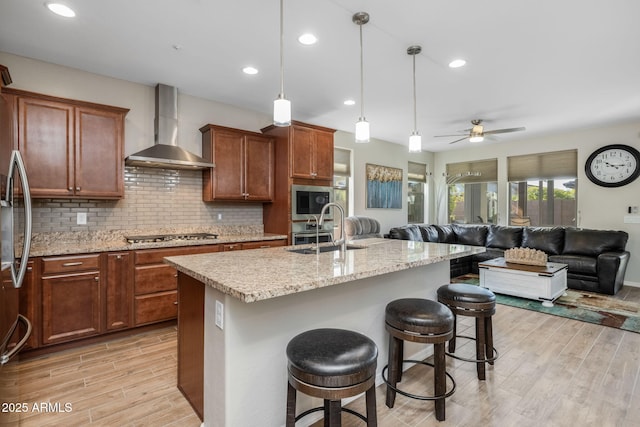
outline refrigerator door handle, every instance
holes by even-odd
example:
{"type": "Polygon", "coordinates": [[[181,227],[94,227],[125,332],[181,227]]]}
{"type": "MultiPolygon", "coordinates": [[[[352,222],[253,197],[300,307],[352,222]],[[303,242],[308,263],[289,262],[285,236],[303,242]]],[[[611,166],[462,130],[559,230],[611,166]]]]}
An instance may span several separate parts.
{"type": "Polygon", "coordinates": [[[22,349],[27,342],[31,334],[32,330],[32,326],[30,321],[23,315],[19,314],[17,321],[8,335],[8,337],[11,337],[17,328],[18,322],[22,322],[26,327],[26,331],[24,335],[16,345],[9,351],[1,355],[0,356],[0,365],[4,365],[16,354],[22,349]]]}
{"type": "MultiPolygon", "coordinates": [[[[32,232],[32,211],[30,191],[26,170],[22,157],[18,150],[13,150],[11,157],[11,165],[8,178],[11,183],[16,170],[18,173],[22,187],[21,189],[24,200],[24,211],[25,219],[23,245],[20,264],[18,271],[16,271],[15,263],[12,263],[11,270],[14,285],[17,289],[21,287],[27,268],[31,242],[32,232]]],[[[7,188],[7,193],[11,192],[10,202],[13,206],[13,188],[7,188]]]]}

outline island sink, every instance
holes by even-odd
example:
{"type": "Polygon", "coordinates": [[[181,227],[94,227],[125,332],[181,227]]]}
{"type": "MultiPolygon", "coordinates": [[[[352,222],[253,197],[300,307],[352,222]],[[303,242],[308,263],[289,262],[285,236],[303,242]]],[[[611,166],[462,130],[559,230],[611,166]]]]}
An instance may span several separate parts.
{"type": "MultiPolygon", "coordinates": [[[[304,248],[302,249],[286,249],[287,251],[295,253],[304,254],[316,254],[316,248],[304,248]]],[[[320,253],[336,251],[340,250],[340,245],[330,245],[328,246],[320,246],[319,251],[320,253]]],[[[364,247],[360,246],[351,245],[347,245],[346,248],[348,250],[360,249],[364,249],[364,247]]]]}

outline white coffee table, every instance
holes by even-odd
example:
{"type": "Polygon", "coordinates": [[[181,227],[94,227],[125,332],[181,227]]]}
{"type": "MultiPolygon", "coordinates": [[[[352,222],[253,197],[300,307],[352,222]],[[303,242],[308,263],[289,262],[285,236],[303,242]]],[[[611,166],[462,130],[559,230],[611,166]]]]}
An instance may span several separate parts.
{"type": "Polygon", "coordinates": [[[508,263],[502,257],[479,263],[480,286],[497,293],[515,296],[542,301],[542,306],[553,307],[553,301],[564,294],[567,288],[567,264],[549,262],[544,266],[536,266],[512,263],[508,263]]]}

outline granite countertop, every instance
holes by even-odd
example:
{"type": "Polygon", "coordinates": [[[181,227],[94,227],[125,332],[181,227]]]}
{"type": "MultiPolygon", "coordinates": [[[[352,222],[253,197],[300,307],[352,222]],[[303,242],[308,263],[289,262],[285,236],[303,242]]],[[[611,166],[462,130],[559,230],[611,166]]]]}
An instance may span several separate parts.
{"type": "Polygon", "coordinates": [[[146,249],[208,245],[286,239],[286,235],[263,233],[260,227],[253,228],[249,227],[230,227],[223,229],[219,227],[214,229],[210,228],[206,229],[172,229],[113,231],[87,232],[41,233],[34,233],[31,245],[30,256],[35,257],[92,253],[146,249]],[[178,240],[144,243],[127,243],[125,236],[134,235],[173,234],[193,233],[195,232],[217,233],[219,238],[202,240],[178,240]]]}
{"type": "Polygon", "coordinates": [[[175,267],[180,271],[226,294],[248,303],[324,287],[422,266],[478,253],[485,252],[486,248],[473,246],[419,242],[391,239],[364,239],[350,242],[350,246],[357,246],[361,248],[346,251],[344,260],[339,260],[339,251],[316,254],[302,254],[291,252],[290,249],[297,249],[310,246],[280,247],[265,249],[170,257],[165,258],[165,262],[175,267]]]}

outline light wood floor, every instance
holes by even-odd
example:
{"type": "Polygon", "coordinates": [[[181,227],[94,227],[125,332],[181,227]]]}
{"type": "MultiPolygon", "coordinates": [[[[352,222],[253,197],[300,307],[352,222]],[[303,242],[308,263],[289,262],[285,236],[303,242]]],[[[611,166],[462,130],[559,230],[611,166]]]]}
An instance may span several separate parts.
{"type": "MultiPolygon", "coordinates": [[[[494,321],[495,345],[501,356],[488,370],[486,381],[477,381],[474,364],[447,358],[448,369],[457,381],[457,390],[446,402],[446,421],[435,421],[432,402],[417,401],[398,395],[395,407],[391,410],[384,405],[384,385],[377,388],[378,421],[380,427],[473,426],[640,426],[640,334],[633,333],[516,308],[498,305],[494,321]]],[[[73,410],[67,413],[41,414],[30,412],[19,424],[26,426],[200,426],[200,421],[176,387],[176,328],[166,329],[21,362],[18,366],[23,384],[19,401],[71,403],[73,410]]],[[[409,369],[400,386],[415,393],[429,394],[432,379],[430,369],[419,366],[409,369]]],[[[362,426],[362,422],[345,413],[343,426],[362,426]]],[[[473,325],[470,318],[459,318],[460,334],[473,325]]],[[[473,346],[471,342],[460,341],[459,351],[471,355],[473,346]]],[[[350,405],[360,411],[363,407],[363,398],[350,405]]]]}

